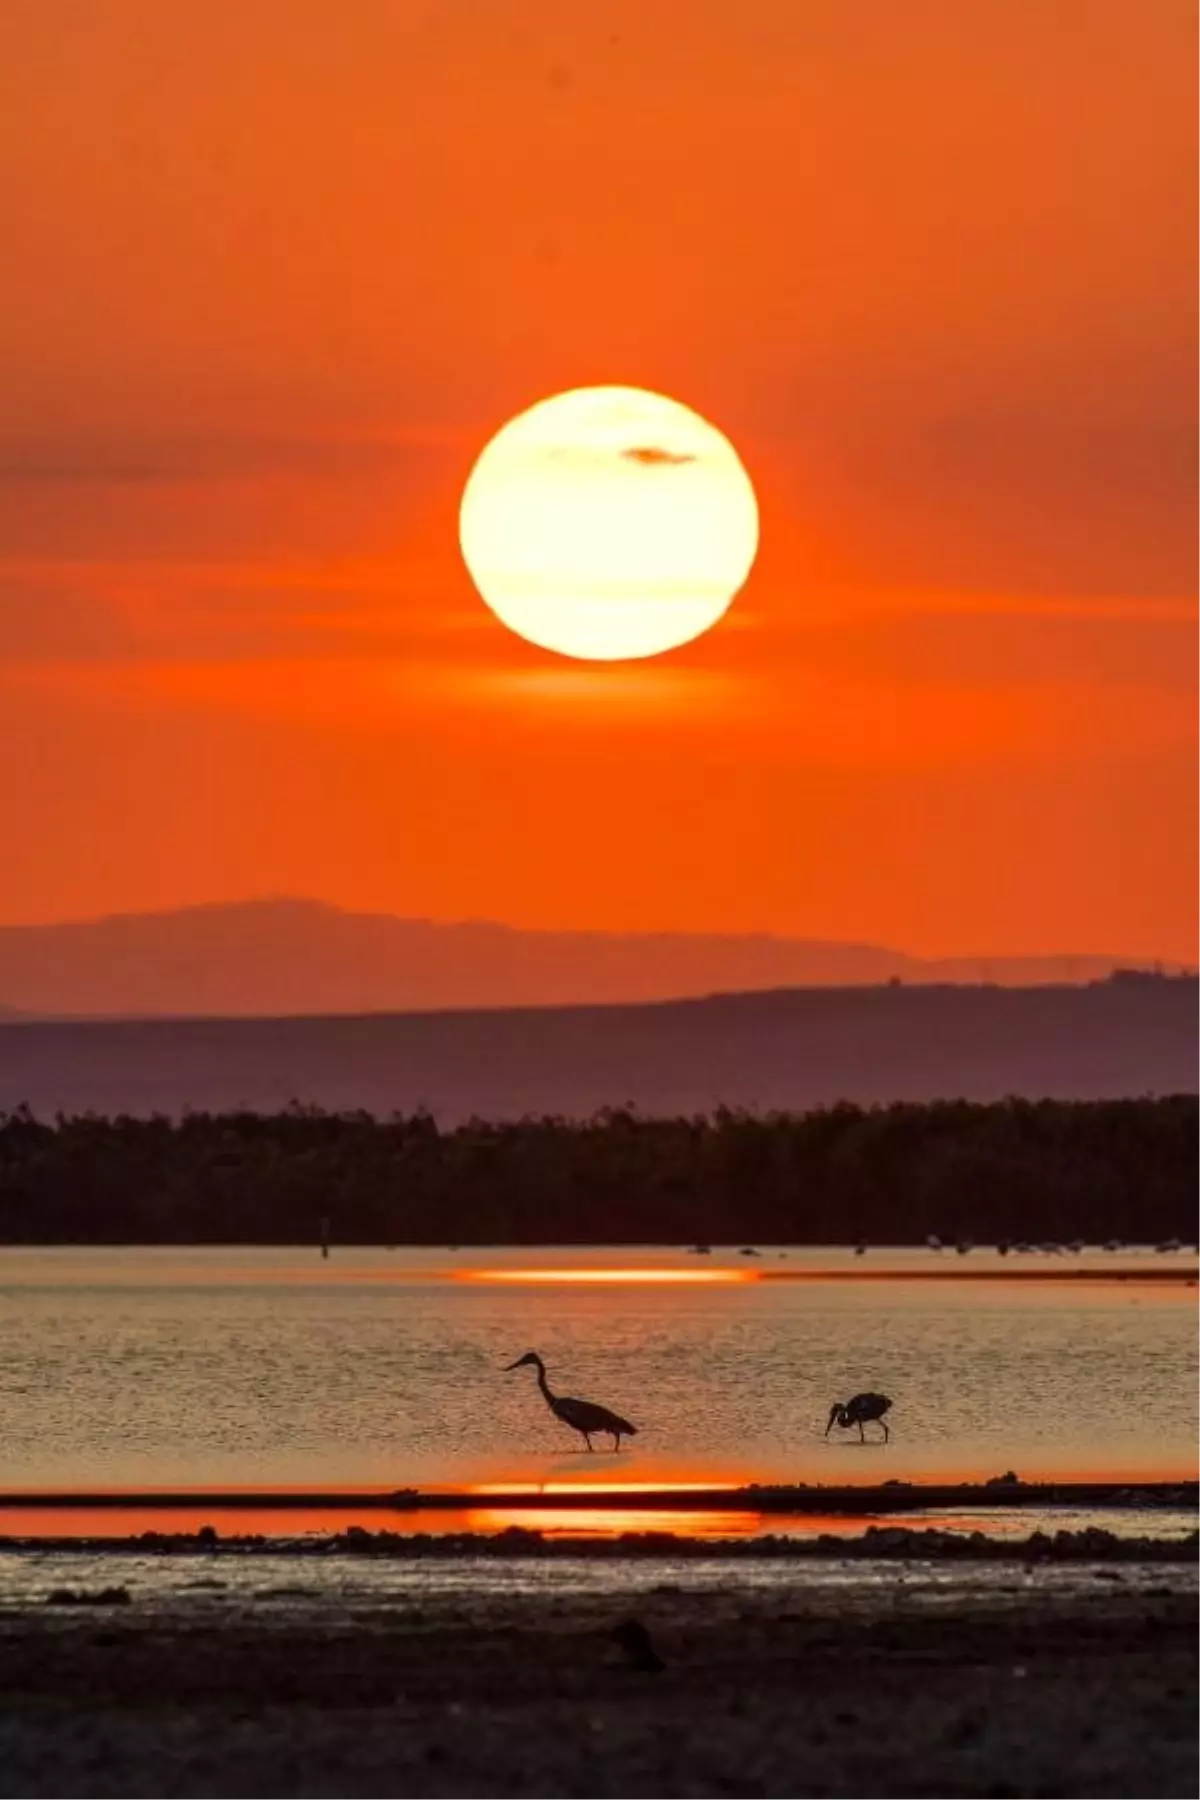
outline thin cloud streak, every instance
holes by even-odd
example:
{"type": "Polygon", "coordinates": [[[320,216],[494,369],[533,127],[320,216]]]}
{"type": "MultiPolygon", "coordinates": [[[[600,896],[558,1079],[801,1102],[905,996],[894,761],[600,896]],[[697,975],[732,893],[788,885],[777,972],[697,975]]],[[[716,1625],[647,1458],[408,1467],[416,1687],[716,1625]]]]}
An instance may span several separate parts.
{"type": "Polygon", "coordinates": [[[46,440],[0,441],[0,484],[11,486],[131,486],[184,483],[219,483],[252,479],[359,479],[384,474],[417,458],[461,456],[471,448],[472,436],[443,428],[417,426],[375,434],[319,434],[290,437],[242,435],[172,435],[139,437],[74,438],[69,434],[46,440]]]}

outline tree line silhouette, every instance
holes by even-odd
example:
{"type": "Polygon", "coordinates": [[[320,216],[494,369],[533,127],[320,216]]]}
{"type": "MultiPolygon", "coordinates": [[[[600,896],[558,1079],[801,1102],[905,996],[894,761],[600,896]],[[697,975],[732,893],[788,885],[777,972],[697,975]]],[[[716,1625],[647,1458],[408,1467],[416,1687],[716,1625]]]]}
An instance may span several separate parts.
{"type": "Polygon", "coordinates": [[[1012,1099],[992,1105],[955,1101],[870,1107],[842,1104],[804,1113],[719,1111],[708,1117],[653,1118],[614,1108],[582,1121],[552,1117],[440,1127],[427,1112],[381,1119],[364,1112],[336,1113],[296,1104],[279,1113],[184,1114],[181,1118],[82,1115],[42,1122],[24,1107],[0,1116],[0,1241],[8,1243],[308,1243],[327,1231],[343,1244],[738,1243],[922,1242],[928,1234],[982,1242],[1123,1238],[1137,1243],[1195,1234],[1198,1103],[1194,1095],[1096,1102],[1012,1099]]]}

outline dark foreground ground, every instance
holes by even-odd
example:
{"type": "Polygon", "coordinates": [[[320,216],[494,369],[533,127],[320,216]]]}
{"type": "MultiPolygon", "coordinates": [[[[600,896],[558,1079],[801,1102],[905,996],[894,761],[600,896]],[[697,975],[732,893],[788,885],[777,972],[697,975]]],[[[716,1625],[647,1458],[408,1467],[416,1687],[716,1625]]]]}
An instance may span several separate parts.
{"type": "Polygon", "coordinates": [[[0,1568],[0,1794],[7,1796],[1189,1796],[1197,1793],[1195,1564],[946,1565],[799,1560],[793,1563],[499,1561],[369,1563],[364,1559],[107,1558],[87,1566],[25,1555],[0,1568]],[[612,1632],[631,1618],[647,1627],[666,1667],[654,1672],[634,1667],[612,1632]],[[75,1569],[71,1597],[47,1585],[75,1569]],[[98,1605],[97,1573],[119,1596],[98,1605]]]}

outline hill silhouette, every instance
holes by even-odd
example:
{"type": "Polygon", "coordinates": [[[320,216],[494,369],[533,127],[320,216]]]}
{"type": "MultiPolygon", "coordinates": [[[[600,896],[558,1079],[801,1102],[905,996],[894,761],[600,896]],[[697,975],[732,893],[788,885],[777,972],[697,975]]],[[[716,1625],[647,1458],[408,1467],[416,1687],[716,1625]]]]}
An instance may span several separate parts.
{"type": "Polygon", "coordinates": [[[41,1117],[82,1111],[180,1114],[184,1109],[273,1111],[295,1100],[332,1109],[362,1109],[380,1116],[426,1108],[441,1122],[554,1114],[585,1118],[601,1107],[634,1104],[646,1114],[704,1113],[718,1107],[803,1109],[844,1100],[868,1104],[956,1097],[987,1102],[1013,1095],[1083,1099],[1196,1092],[1196,978],[1128,974],[1080,987],[885,986],[787,990],[637,1006],[534,1008],[277,1019],[110,1020],[0,1023],[0,1111],[26,1103],[41,1117]]]}
{"type": "Polygon", "coordinates": [[[343,910],[311,900],[271,899],[64,923],[0,927],[0,1004],[22,1012],[76,1016],[151,1015],[264,1016],[639,1002],[788,987],[870,985],[898,978],[909,983],[990,982],[1008,986],[1094,980],[1121,966],[1149,966],[1149,958],[1112,955],[923,959],[881,946],[758,935],[619,934],[522,930],[491,922],[444,923],[343,910]]]}

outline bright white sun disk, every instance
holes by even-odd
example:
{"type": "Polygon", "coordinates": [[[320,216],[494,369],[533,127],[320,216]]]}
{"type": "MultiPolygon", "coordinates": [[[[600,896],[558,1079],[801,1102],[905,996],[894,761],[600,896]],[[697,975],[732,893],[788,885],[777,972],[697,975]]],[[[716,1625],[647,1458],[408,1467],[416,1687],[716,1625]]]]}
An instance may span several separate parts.
{"type": "Polygon", "coordinates": [[[463,558],[482,597],[511,631],[544,648],[575,658],[608,661],[652,657],[700,636],[722,617],[749,574],[758,545],[758,511],[751,482],[734,449],[721,432],[685,405],[636,387],[602,387],[575,390],[546,399],[508,422],[485,447],[466,484],[459,517],[463,558]]]}

